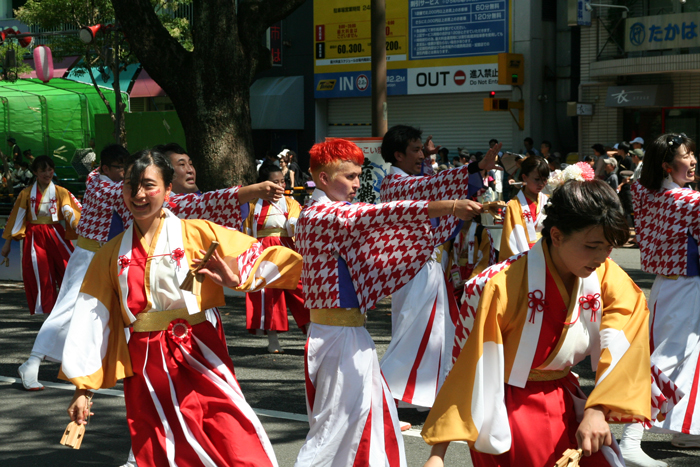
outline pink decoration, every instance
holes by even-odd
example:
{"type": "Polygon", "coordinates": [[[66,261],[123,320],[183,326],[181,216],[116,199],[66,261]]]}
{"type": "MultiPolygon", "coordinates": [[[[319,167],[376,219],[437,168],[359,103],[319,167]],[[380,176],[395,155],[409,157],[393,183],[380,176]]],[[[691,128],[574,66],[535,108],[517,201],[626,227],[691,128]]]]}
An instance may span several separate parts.
{"type": "Polygon", "coordinates": [[[48,46],[39,46],[34,49],[33,54],[37,77],[43,82],[46,83],[50,81],[53,77],[54,73],[53,61],[51,51],[48,46]]]}
{"type": "Polygon", "coordinates": [[[587,181],[593,180],[595,177],[595,173],[591,166],[588,163],[584,162],[579,162],[575,164],[575,165],[581,169],[583,179],[587,181]]]}

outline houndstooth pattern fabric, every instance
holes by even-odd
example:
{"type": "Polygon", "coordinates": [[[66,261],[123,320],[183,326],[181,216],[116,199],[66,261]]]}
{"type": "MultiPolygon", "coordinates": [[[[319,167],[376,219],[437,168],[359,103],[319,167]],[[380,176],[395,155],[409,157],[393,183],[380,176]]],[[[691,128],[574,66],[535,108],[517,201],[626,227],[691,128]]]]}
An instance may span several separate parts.
{"type": "Polygon", "coordinates": [[[240,205],[238,201],[238,196],[239,186],[207,192],[200,195],[193,193],[186,193],[173,195],[170,200],[168,208],[178,217],[182,219],[199,219],[211,221],[222,226],[240,231],[243,222],[240,205]]]}
{"type": "Polygon", "coordinates": [[[402,201],[374,205],[362,203],[350,204],[330,201],[326,197],[302,210],[296,228],[296,245],[304,260],[302,274],[306,308],[340,308],[338,268],[338,256],[345,258],[362,312],[374,306],[377,301],[397,290],[413,278],[428,260],[433,250],[434,238],[431,234],[426,201],[402,201]]]}
{"type": "Polygon", "coordinates": [[[237,262],[239,270],[240,283],[242,284],[246,282],[258,258],[264,252],[264,248],[260,242],[254,244],[237,258],[237,262]]]}
{"type": "MultiPolygon", "coordinates": [[[[688,235],[692,236],[696,241],[700,241],[700,192],[681,188],[674,184],[674,189],[669,182],[665,182],[665,188],[653,193],[636,181],[632,186],[637,238],[641,253],[641,266],[644,271],[655,274],[668,275],[688,275],[688,235]]],[[[691,260],[697,261],[697,257],[691,260]]]]}
{"type": "Polygon", "coordinates": [[[494,276],[506,268],[515,261],[528,253],[526,252],[509,258],[505,261],[494,264],[467,282],[464,287],[464,294],[462,300],[462,304],[456,325],[454,342],[452,352],[452,365],[454,365],[462,350],[472,329],[477,310],[482,293],[487,282],[494,276]]]}
{"type": "MultiPolygon", "coordinates": [[[[384,178],[380,190],[380,195],[382,202],[405,200],[422,200],[431,201],[461,199],[467,199],[469,174],[467,165],[456,169],[445,170],[435,175],[427,176],[408,176],[404,174],[392,173],[384,178]]],[[[434,229],[435,247],[444,243],[451,237],[459,222],[458,218],[451,216],[441,218],[439,225],[434,229]]]]}
{"type": "Polygon", "coordinates": [[[113,215],[113,208],[119,214],[126,225],[131,223],[132,217],[124,204],[122,194],[122,182],[113,182],[106,177],[102,177],[97,169],[89,174],[86,183],[86,190],[83,200],[81,216],[77,230],[77,234],[82,237],[100,242],[107,242],[113,215]]]}
{"type": "Polygon", "coordinates": [[[83,210],[82,204],[70,191],[69,194],[72,200],[77,206],[81,211],[82,214],[82,208],[83,210]]]}

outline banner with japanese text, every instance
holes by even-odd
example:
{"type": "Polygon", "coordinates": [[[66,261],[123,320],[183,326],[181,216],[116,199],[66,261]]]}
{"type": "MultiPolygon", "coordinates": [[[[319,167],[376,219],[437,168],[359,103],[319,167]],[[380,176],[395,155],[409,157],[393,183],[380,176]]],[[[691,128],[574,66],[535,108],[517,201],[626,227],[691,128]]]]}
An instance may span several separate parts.
{"type": "MultiPolygon", "coordinates": [[[[510,86],[497,85],[497,54],[511,50],[512,5],[510,0],[386,0],[387,93],[394,95],[510,90],[510,86]]],[[[322,98],[370,96],[371,92],[371,9],[369,0],[314,0],[315,97],[322,98]]]]}

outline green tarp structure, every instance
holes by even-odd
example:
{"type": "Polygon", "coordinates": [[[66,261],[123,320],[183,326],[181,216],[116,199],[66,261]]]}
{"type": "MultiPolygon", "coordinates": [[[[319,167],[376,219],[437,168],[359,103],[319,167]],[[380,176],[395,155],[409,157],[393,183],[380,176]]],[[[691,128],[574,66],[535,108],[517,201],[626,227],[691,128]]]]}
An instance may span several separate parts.
{"type": "MultiPolygon", "coordinates": [[[[108,113],[107,107],[93,86],[67,79],[55,78],[45,84],[36,79],[21,79],[15,82],[0,81],[0,141],[3,153],[8,154],[10,149],[6,141],[8,137],[14,137],[22,150],[31,149],[34,156],[47,155],[53,157],[57,167],[56,171],[59,178],[74,178],[78,175],[70,165],[75,149],[89,147],[90,140],[95,138],[95,115],[108,113]],[[54,152],[63,146],[58,157],[54,157],[54,152]]],[[[100,88],[114,110],[115,94],[113,90],[100,88]]],[[[123,91],[122,100],[128,105],[128,95],[123,91]]]]}
{"type": "MultiPolygon", "coordinates": [[[[174,142],[180,144],[183,148],[187,149],[184,131],[180,121],[175,111],[150,111],[146,112],[134,112],[125,114],[126,140],[129,152],[132,153],[158,145],[174,142]]],[[[96,143],[95,148],[100,149],[114,142],[113,133],[114,125],[109,115],[102,114],[95,117],[96,137],[96,143]]]]}

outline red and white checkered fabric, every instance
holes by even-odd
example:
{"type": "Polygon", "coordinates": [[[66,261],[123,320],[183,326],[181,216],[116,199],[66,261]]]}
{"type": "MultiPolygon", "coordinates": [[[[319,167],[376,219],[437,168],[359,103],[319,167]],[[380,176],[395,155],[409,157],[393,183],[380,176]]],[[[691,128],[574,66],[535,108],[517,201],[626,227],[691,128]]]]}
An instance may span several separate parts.
{"type": "Polygon", "coordinates": [[[454,342],[452,350],[452,365],[454,365],[466,342],[472,329],[481,295],[486,284],[492,277],[506,268],[512,263],[527,253],[526,252],[513,256],[502,262],[494,264],[467,282],[464,287],[464,294],[462,298],[462,304],[456,325],[454,342]]]}
{"type": "Polygon", "coordinates": [[[239,256],[238,255],[237,262],[239,270],[240,283],[242,284],[246,282],[257,260],[263,252],[264,248],[260,242],[257,242],[239,256]]]}
{"type": "Polygon", "coordinates": [[[419,201],[402,201],[374,205],[362,203],[350,204],[330,201],[326,196],[303,210],[296,226],[296,246],[304,261],[302,273],[306,308],[340,308],[338,268],[338,256],[345,258],[361,309],[364,313],[378,301],[406,284],[428,260],[433,251],[434,239],[430,229],[427,202],[419,201]]]}
{"type": "Polygon", "coordinates": [[[77,230],[77,234],[82,237],[100,242],[107,242],[113,215],[113,208],[120,215],[125,225],[130,225],[132,218],[131,214],[126,208],[123,201],[122,190],[123,182],[116,183],[101,175],[97,169],[89,174],[86,183],[86,190],[83,200],[81,216],[77,230]]]}
{"type": "Polygon", "coordinates": [[[688,234],[700,243],[700,193],[694,190],[672,187],[666,180],[664,188],[657,192],[652,192],[636,181],[632,186],[636,232],[641,254],[641,266],[644,271],[655,274],[668,275],[688,275],[688,234]]]}
{"type": "Polygon", "coordinates": [[[243,222],[240,205],[238,199],[239,186],[224,189],[202,193],[201,195],[193,193],[186,193],[173,195],[170,199],[168,208],[180,219],[199,219],[211,221],[222,226],[240,231],[243,222]]]}
{"type": "Polygon", "coordinates": [[[651,420],[647,420],[640,418],[618,413],[613,413],[607,417],[607,421],[613,423],[633,423],[637,422],[642,423],[647,429],[652,428],[652,422],[665,420],[666,416],[671,410],[685,395],[660,369],[651,363],[651,420]]]}
{"type": "MultiPolygon", "coordinates": [[[[468,193],[468,182],[469,178],[468,165],[463,167],[449,170],[445,170],[435,175],[427,176],[410,176],[403,173],[392,173],[384,178],[380,190],[380,197],[383,202],[405,200],[420,200],[431,201],[461,199],[467,199],[468,193]]],[[[434,229],[435,245],[436,247],[446,242],[453,233],[459,221],[455,216],[442,217],[438,227],[434,229]]]]}

